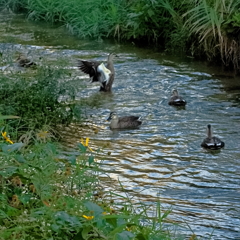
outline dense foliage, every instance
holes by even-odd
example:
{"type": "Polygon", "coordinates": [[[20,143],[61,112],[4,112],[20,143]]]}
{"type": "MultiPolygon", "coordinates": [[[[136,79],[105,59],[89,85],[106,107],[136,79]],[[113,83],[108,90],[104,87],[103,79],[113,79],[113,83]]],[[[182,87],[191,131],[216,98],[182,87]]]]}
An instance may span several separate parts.
{"type": "Polygon", "coordinates": [[[96,239],[100,240],[107,239],[126,240],[135,239],[148,240],[161,239],[165,240],[174,239],[184,239],[179,237],[174,237],[174,233],[170,233],[170,229],[174,229],[174,225],[167,227],[163,224],[171,210],[163,211],[157,204],[155,218],[149,218],[147,215],[147,206],[141,205],[137,206],[142,210],[137,214],[129,198],[117,196],[123,200],[117,203],[113,200],[114,195],[104,189],[100,188],[97,176],[99,171],[97,162],[94,155],[87,144],[82,143],[76,144],[78,147],[79,154],[63,158],[59,158],[60,153],[54,144],[46,143],[41,143],[37,142],[29,149],[23,148],[23,144],[19,143],[8,144],[0,139],[0,162],[1,166],[0,173],[0,240],[31,239],[48,239],[57,240],[68,239],[85,240],[96,239]]]}
{"type": "Polygon", "coordinates": [[[58,22],[66,26],[69,31],[83,38],[115,38],[122,41],[125,40],[137,43],[147,43],[154,44],[168,51],[181,52],[196,57],[206,59],[220,63],[229,68],[233,68],[238,73],[240,69],[240,46],[239,42],[240,30],[240,0],[186,0],[182,1],[174,0],[104,0],[84,0],[80,1],[74,0],[41,0],[37,1],[33,0],[0,0],[0,6],[9,8],[15,11],[25,11],[29,19],[37,21],[48,21],[54,23],[58,22]]]}
{"type": "Polygon", "coordinates": [[[21,141],[29,143],[33,137],[38,132],[47,131],[53,135],[57,136],[56,131],[56,127],[60,124],[68,124],[75,118],[81,118],[81,109],[76,114],[75,104],[74,102],[77,89],[74,83],[74,77],[71,78],[72,81],[66,81],[67,77],[69,77],[71,73],[62,66],[65,64],[60,61],[58,63],[59,69],[53,66],[43,65],[40,60],[38,65],[29,68],[19,67],[14,58],[13,54],[7,49],[2,49],[0,59],[0,63],[4,65],[7,68],[0,75],[0,115],[7,116],[18,116],[15,118],[11,118],[7,120],[7,128],[5,131],[10,132],[15,140],[21,138],[21,141]]]}
{"type": "Polygon", "coordinates": [[[63,123],[71,121],[71,112],[66,112],[66,106],[60,101],[59,97],[67,93],[69,96],[73,97],[74,93],[74,88],[67,88],[68,84],[59,82],[59,75],[61,71],[49,68],[43,68],[39,67],[38,70],[38,76],[35,72],[35,79],[31,81],[25,76],[20,75],[16,76],[12,79],[7,76],[2,76],[0,84],[0,100],[1,98],[0,110],[2,114],[11,115],[15,115],[19,116],[26,121],[29,121],[29,126],[32,126],[32,128],[37,128],[45,123],[51,123],[51,122],[55,125],[59,123],[63,123]],[[36,116],[33,120],[32,116],[36,116]]]}

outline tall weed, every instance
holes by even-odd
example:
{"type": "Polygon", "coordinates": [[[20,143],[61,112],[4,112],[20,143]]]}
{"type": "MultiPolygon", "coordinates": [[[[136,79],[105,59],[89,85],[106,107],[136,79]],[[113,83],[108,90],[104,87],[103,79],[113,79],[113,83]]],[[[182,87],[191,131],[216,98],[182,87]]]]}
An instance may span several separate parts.
{"type": "Polygon", "coordinates": [[[201,52],[205,52],[210,60],[216,59],[220,54],[222,62],[227,66],[230,65],[234,66],[235,69],[239,69],[240,45],[238,40],[239,32],[238,11],[240,7],[240,1],[238,0],[221,1],[215,0],[210,1],[208,0],[204,0],[195,4],[193,8],[187,11],[184,15],[186,19],[185,23],[185,27],[189,30],[189,37],[196,36],[196,42],[192,43],[199,46],[201,52]]]}

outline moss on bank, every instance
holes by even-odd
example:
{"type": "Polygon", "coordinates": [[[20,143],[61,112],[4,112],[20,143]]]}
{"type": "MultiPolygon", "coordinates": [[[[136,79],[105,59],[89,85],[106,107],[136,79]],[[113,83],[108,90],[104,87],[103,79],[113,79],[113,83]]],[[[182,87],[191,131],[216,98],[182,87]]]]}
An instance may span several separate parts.
{"type": "Polygon", "coordinates": [[[121,41],[131,41],[137,43],[153,44],[167,51],[181,52],[197,58],[206,59],[217,64],[222,64],[228,69],[232,69],[238,74],[240,70],[240,45],[239,41],[240,33],[240,16],[239,12],[240,4],[240,0],[219,0],[205,0],[201,1],[189,0],[182,1],[172,0],[160,0],[156,1],[148,0],[104,0],[83,0],[80,2],[76,0],[41,0],[37,1],[33,0],[0,0],[0,6],[11,9],[17,12],[25,12],[28,19],[36,21],[46,21],[54,23],[62,23],[72,33],[77,35],[82,38],[115,38],[121,41]]]}

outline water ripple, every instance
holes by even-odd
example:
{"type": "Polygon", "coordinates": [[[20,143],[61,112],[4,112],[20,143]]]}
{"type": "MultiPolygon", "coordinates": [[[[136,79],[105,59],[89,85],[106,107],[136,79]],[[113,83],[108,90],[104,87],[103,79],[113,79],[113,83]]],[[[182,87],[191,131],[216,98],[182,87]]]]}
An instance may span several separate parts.
{"type": "MultiPolygon", "coordinates": [[[[120,181],[124,187],[133,198],[140,199],[145,202],[153,202],[160,197],[162,203],[173,207],[172,219],[183,222],[188,222],[197,234],[207,236],[214,228],[213,239],[235,239],[239,230],[240,203],[240,167],[239,128],[240,108],[233,105],[233,96],[228,94],[221,82],[209,74],[192,69],[186,64],[160,65],[157,60],[147,59],[139,59],[132,56],[121,54],[121,61],[115,63],[117,75],[114,85],[114,93],[111,102],[106,102],[99,108],[93,110],[93,122],[104,124],[104,130],[99,131],[97,135],[85,134],[99,142],[107,142],[109,146],[103,150],[112,152],[111,156],[105,157],[102,167],[110,176],[112,180],[103,180],[108,188],[116,191],[117,181],[115,187],[113,180],[120,181]],[[143,124],[140,129],[120,131],[110,131],[104,120],[113,109],[121,115],[133,114],[142,116],[143,124]],[[222,151],[212,152],[201,149],[200,145],[206,134],[206,127],[210,122],[216,135],[225,141],[226,147],[222,151]],[[173,88],[177,88],[188,103],[184,109],[177,109],[168,105],[168,99],[173,88]]],[[[91,87],[87,92],[92,92],[91,87]]],[[[77,126],[72,126],[74,130],[77,126]]]]}

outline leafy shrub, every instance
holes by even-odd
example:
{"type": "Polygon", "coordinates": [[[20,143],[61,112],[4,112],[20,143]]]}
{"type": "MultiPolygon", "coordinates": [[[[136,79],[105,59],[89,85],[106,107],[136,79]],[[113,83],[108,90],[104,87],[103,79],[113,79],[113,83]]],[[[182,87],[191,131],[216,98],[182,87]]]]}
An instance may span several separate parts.
{"type": "Polygon", "coordinates": [[[0,162],[1,164],[0,177],[1,184],[0,189],[0,197],[1,201],[0,208],[0,220],[1,224],[0,231],[1,239],[25,239],[26,236],[33,238],[49,239],[47,237],[54,237],[54,239],[69,239],[68,237],[75,235],[81,228],[84,218],[81,216],[86,209],[81,201],[86,201],[91,199],[93,190],[97,182],[95,173],[97,166],[94,161],[87,161],[92,154],[87,153],[87,147],[79,146],[79,157],[73,157],[62,159],[58,159],[58,151],[55,145],[49,143],[43,144],[36,144],[29,149],[25,149],[15,148],[21,143],[17,143],[10,145],[6,145],[6,143],[0,143],[0,162]]]}
{"type": "Polygon", "coordinates": [[[56,69],[49,67],[38,67],[35,72],[32,71],[33,76],[27,77],[21,73],[5,76],[1,76],[0,87],[0,98],[1,102],[0,107],[0,112],[4,115],[13,115],[21,117],[17,120],[9,120],[9,124],[13,127],[17,127],[23,130],[28,131],[37,129],[41,129],[43,125],[48,125],[54,128],[58,124],[65,124],[70,123],[73,117],[73,111],[74,105],[69,104],[75,97],[75,88],[69,82],[63,81],[64,76],[68,73],[61,69],[56,69]],[[61,97],[67,98],[62,102],[61,97]]]}
{"type": "Polygon", "coordinates": [[[163,212],[158,204],[155,217],[151,218],[147,216],[147,209],[150,206],[138,205],[141,213],[136,213],[130,199],[123,197],[122,203],[115,204],[106,190],[107,197],[99,189],[98,174],[99,170],[97,162],[94,161],[96,155],[91,152],[88,144],[78,144],[78,156],[76,154],[59,158],[60,153],[56,145],[48,143],[37,143],[31,146],[27,149],[22,149],[19,143],[8,145],[4,142],[0,141],[0,162],[1,166],[0,173],[0,233],[1,239],[51,239],[55,240],[70,239],[80,239],[84,240],[97,239],[115,239],[121,240],[140,239],[144,240],[165,239],[181,239],[180,237],[176,238],[170,236],[170,227],[165,227],[163,223],[170,212],[170,210],[163,212]]]}

